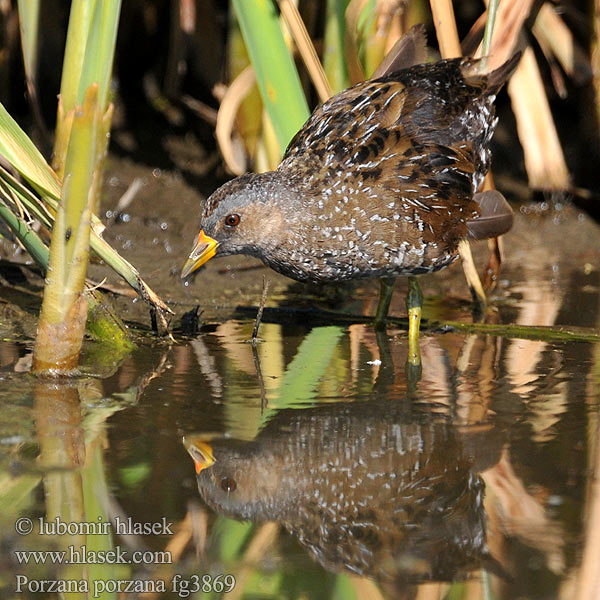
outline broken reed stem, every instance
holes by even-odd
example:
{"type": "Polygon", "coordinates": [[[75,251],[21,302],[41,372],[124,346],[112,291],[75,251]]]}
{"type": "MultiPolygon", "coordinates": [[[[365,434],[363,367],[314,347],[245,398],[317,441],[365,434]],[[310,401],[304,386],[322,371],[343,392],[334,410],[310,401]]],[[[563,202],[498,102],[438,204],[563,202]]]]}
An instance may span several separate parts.
{"type": "Polygon", "coordinates": [[[491,41],[499,3],[499,0],[489,0],[488,4],[486,21],[482,45],[482,53],[481,70],[485,73],[487,70],[487,65],[488,59],[491,49],[491,41]]]}
{"type": "Polygon", "coordinates": [[[473,259],[470,245],[467,240],[461,240],[459,243],[458,249],[466,279],[475,302],[479,305],[478,308],[484,314],[487,302],[485,293],[480,279],[473,259]]]}
{"type": "Polygon", "coordinates": [[[269,281],[263,276],[263,288],[261,300],[257,314],[253,330],[252,338],[251,339],[252,343],[256,342],[258,338],[258,332],[262,318],[263,313],[267,297],[268,290],[269,286],[269,281]]]}
{"type": "Polygon", "coordinates": [[[266,390],[262,373],[260,358],[258,354],[256,343],[252,343],[251,346],[254,364],[259,384],[261,399],[261,410],[263,411],[267,408],[268,404],[266,394],[266,390]]]}
{"type": "Polygon", "coordinates": [[[361,13],[369,0],[350,0],[345,12],[344,51],[344,56],[347,65],[350,82],[353,85],[365,80],[365,75],[359,59],[358,42],[358,25],[361,13]]]}

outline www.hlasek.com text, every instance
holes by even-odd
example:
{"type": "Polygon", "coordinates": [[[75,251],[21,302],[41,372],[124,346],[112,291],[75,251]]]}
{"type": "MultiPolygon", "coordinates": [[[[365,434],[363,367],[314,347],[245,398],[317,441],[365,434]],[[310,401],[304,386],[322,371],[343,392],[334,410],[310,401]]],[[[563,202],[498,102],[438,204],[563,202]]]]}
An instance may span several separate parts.
{"type": "Polygon", "coordinates": [[[144,550],[129,551],[118,546],[110,550],[89,550],[85,544],[81,546],[69,546],[67,550],[59,551],[55,550],[41,551],[30,551],[20,550],[13,551],[18,564],[52,564],[56,565],[77,564],[173,564],[172,556],[170,551],[154,551],[144,550]]]}

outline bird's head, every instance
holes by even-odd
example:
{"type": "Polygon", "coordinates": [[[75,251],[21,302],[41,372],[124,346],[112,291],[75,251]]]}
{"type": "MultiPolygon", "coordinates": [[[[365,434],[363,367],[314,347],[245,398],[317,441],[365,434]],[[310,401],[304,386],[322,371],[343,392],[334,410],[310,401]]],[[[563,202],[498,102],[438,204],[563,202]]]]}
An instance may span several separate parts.
{"type": "Polygon", "coordinates": [[[263,454],[257,447],[256,443],[231,439],[213,439],[207,440],[205,435],[193,435],[183,440],[186,448],[194,462],[199,492],[206,503],[218,512],[236,518],[255,520],[269,520],[275,518],[277,507],[286,500],[286,488],[282,487],[282,469],[269,453],[263,454]]]}
{"type": "Polygon", "coordinates": [[[273,243],[281,219],[277,203],[277,181],[275,172],[259,174],[246,174],[223,185],[210,196],[204,205],[201,222],[201,229],[190,254],[182,270],[181,277],[185,277],[197,269],[214,256],[224,256],[234,254],[260,255],[261,250],[273,243]]]}

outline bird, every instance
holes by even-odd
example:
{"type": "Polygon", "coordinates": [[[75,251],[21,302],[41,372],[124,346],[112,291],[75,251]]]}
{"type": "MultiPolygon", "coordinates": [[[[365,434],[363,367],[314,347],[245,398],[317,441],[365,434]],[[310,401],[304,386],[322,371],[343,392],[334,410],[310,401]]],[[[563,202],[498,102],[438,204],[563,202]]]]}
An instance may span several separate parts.
{"type": "MultiPolygon", "coordinates": [[[[385,399],[314,407],[303,410],[283,409],[265,426],[254,440],[238,440],[230,437],[188,436],[184,443],[194,462],[200,496],[218,514],[252,522],[277,521],[301,543],[320,564],[333,571],[345,570],[374,578],[386,586],[400,586],[404,583],[461,578],[482,564],[498,573],[504,572],[488,550],[486,539],[486,517],[483,502],[483,483],[478,473],[479,468],[488,466],[472,449],[487,455],[490,449],[469,443],[470,433],[462,433],[453,424],[426,410],[417,411],[410,401],[391,404],[385,399]]],[[[490,461],[496,462],[500,455],[501,441],[496,446],[490,461]]]]}
{"type": "Polygon", "coordinates": [[[242,254],[254,256],[279,273],[302,282],[337,282],[354,279],[380,278],[382,290],[374,324],[384,328],[395,276],[409,276],[409,355],[417,355],[422,296],[414,276],[446,268],[457,259],[460,240],[496,237],[512,227],[512,209],[498,191],[477,192],[490,165],[489,145],[497,123],[493,108],[496,95],[518,63],[519,53],[489,74],[482,74],[479,59],[460,58],[403,66],[425,55],[424,28],[413,28],[393,58],[385,60],[373,78],[345,89],[318,107],[291,141],[277,170],[261,173],[249,173],[225,183],[206,200],[202,210],[201,229],[180,275],[184,278],[214,257],[242,254]]]}

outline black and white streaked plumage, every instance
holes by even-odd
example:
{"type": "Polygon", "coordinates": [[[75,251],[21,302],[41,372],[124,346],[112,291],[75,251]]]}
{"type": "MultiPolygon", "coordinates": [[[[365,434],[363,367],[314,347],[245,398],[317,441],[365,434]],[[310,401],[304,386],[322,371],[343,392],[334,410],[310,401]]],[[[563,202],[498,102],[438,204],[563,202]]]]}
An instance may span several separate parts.
{"type": "Polygon", "coordinates": [[[248,174],[227,183],[210,196],[203,209],[200,236],[182,272],[184,277],[215,255],[247,254],[260,258],[273,269],[296,280],[317,282],[425,273],[443,268],[455,260],[459,241],[469,236],[480,238],[503,234],[513,222],[510,210],[499,193],[475,194],[489,167],[489,143],[497,123],[493,103],[497,92],[515,68],[518,55],[490,74],[480,75],[478,60],[454,59],[397,70],[346,89],[317,108],[290,144],[278,169],[264,174],[248,174]]]}

